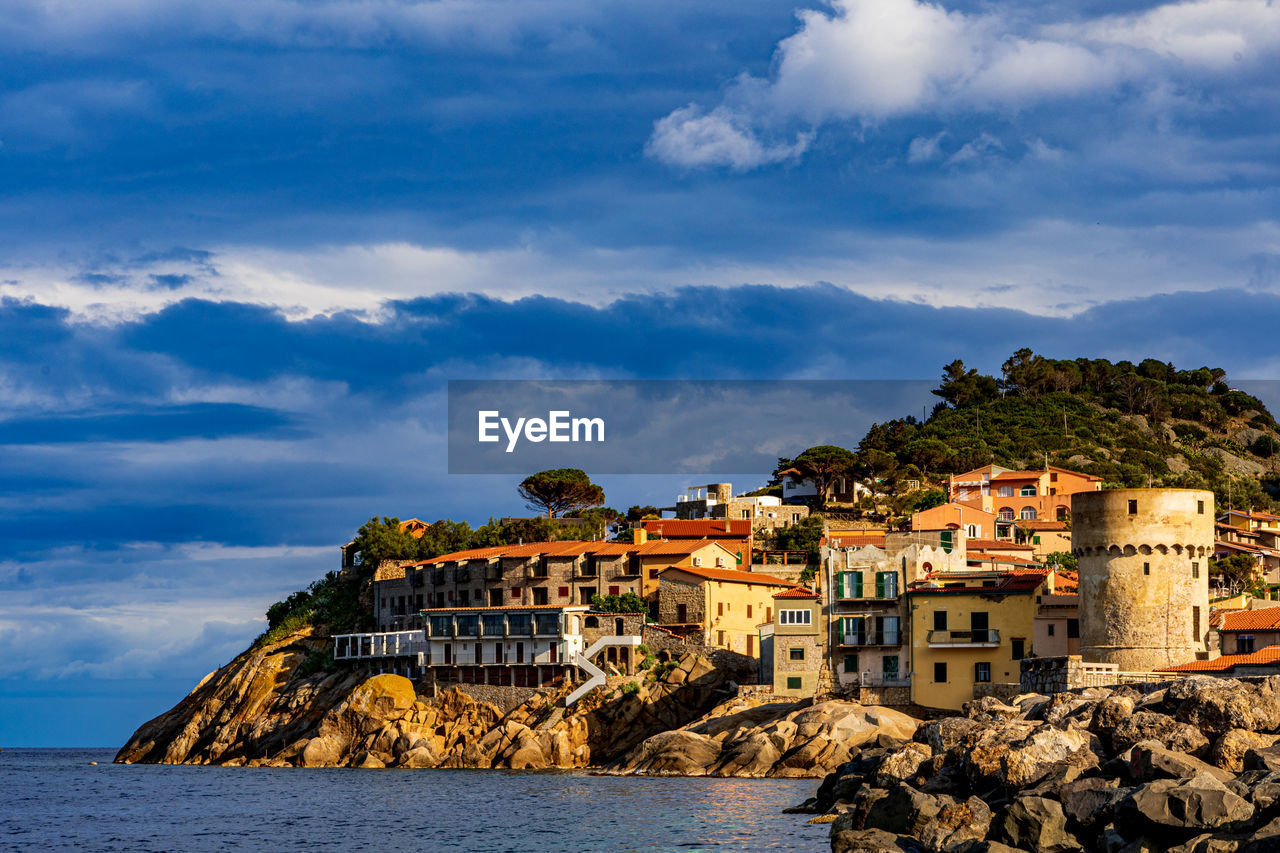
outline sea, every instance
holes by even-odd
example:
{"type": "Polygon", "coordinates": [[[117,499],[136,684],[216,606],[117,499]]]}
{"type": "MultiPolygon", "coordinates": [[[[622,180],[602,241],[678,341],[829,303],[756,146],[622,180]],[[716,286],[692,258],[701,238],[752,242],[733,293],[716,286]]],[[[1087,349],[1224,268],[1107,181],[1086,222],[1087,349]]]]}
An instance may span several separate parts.
{"type": "Polygon", "coordinates": [[[623,853],[630,851],[827,851],[829,824],[808,825],[806,816],[781,813],[815,793],[818,780],[732,779],[596,776],[576,771],[278,769],[127,765],[112,765],[113,750],[57,749],[5,749],[0,752],[0,851],[157,851],[391,851],[623,853]]]}

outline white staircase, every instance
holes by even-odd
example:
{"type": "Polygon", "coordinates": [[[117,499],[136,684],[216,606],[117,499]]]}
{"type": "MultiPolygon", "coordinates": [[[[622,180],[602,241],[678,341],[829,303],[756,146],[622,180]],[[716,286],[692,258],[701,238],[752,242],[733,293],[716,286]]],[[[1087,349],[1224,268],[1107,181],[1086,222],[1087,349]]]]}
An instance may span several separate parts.
{"type": "Polygon", "coordinates": [[[642,637],[634,635],[603,636],[584,652],[570,654],[567,661],[584,671],[589,677],[565,698],[565,707],[571,706],[594,687],[606,684],[606,677],[604,672],[591,661],[601,650],[609,646],[637,647],[642,644],[642,637]]]}

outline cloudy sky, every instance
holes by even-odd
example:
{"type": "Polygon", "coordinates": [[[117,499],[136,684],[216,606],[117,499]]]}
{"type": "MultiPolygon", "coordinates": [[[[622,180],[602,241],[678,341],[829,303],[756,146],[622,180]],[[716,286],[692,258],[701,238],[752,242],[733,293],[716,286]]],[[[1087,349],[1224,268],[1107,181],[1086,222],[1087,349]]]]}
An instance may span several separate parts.
{"type": "MultiPolygon", "coordinates": [[[[1153,357],[1227,368],[1235,378],[1279,376],[1273,330],[1280,321],[1280,6],[1257,0],[954,3],[878,0],[797,3],[436,0],[235,0],[194,6],[161,0],[11,0],[0,8],[0,623],[0,745],[115,745],[262,631],[265,606],[337,564],[337,545],[373,513],[471,519],[522,512],[510,477],[446,475],[444,381],[477,378],[933,378],[955,356],[990,371],[1020,345],[1055,356],[1153,357]]],[[[602,477],[611,505],[669,501],[687,477],[602,477]]]]}

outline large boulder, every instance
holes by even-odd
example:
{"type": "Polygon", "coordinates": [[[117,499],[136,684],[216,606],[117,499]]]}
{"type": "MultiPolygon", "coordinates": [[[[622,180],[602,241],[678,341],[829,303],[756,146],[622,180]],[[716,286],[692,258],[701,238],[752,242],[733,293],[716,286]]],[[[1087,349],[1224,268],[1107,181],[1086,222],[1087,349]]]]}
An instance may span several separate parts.
{"type": "Polygon", "coordinates": [[[627,758],[622,767],[624,771],[647,773],[697,776],[706,775],[719,759],[721,752],[721,744],[713,738],[690,731],[676,730],[659,733],[647,739],[627,758]]]}
{"type": "Polygon", "coordinates": [[[1077,839],[1066,829],[1066,818],[1060,804],[1053,800],[1040,797],[1018,797],[1006,810],[1001,826],[1005,838],[1015,847],[1039,853],[1059,853],[1082,848],[1077,839]]]}
{"type": "Polygon", "coordinates": [[[1128,765],[1132,778],[1136,781],[1149,781],[1165,778],[1183,779],[1202,774],[1211,776],[1223,783],[1233,780],[1233,774],[1220,768],[1215,767],[1186,754],[1167,749],[1158,743],[1147,741],[1134,746],[1129,752],[1128,765]]]}
{"type": "Polygon", "coordinates": [[[1170,750],[1191,754],[1200,754],[1208,747],[1209,741],[1198,727],[1176,720],[1168,715],[1146,711],[1137,711],[1120,720],[1111,731],[1112,748],[1117,752],[1122,752],[1143,741],[1157,741],[1170,750]]]}
{"type": "Polygon", "coordinates": [[[1077,824],[1086,828],[1110,822],[1118,805],[1132,793],[1132,788],[1120,787],[1113,782],[1096,777],[1090,777],[1061,785],[1057,792],[1058,799],[1066,816],[1077,824]]]}
{"type": "Polygon", "coordinates": [[[1252,684],[1232,679],[1222,679],[1204,676],[1193,676],[1174,683],[1165,689],[1164,706],[1176,708],[1175,717],[1179,720],[1196,726],[1208,736],[1217,736],[1233,729],[1261,732],[1274,732],[1280,728],[1280,699],[1277,695],[1280,677],[1270,677],[1260,684],[1252,684]]]}
{"type": "Polygon", "coordinates": [[[1280,736],[1238,729],[1232,729],[1223,734],[1214,742],[1211,754],[1213,762],[1216,766],[1234,773],[1240,773],[1244,768],[1244,760],[1247,752],[1272,747],[1280,740],[1280,736]]]}
{"type": "Polygon", "coordinates": [[[1099,702],[1094,708],[1090,729],[1099,734],[1108,733],[1122,721],[1134,713],[1135,703],[1132,697],[1122,694],[1109,697],[1099,702]]]}
{"type": "Polygon", "coordinates": [[[988,724],[967,738],[963,748],[966,770],[971,782],[979,788],[1001,786],[1012,789],[1021,789],[1039,782],[1055,767],[1066,764],[1082,767],[1097,766],[1098,759],[1095,749],[1096,739],[1086,730],[1075,728],[1060,729],[1048,724],[1024,721],[1010,721],[999,724],[988,724]]]}
{"type": "Polygon", "coordinates": [[[1140,786],[1120,809],[1122,813],[1134,815],[1154,826],[1168,828],[1210,830],[1244,823],[1254,816],[1254,806],[1232,791],[1216,777],[1207,773],[1200,773],[1188,779],[1158,779],[1140,786]]]}
{"type": "Polygon", "coordinates": [[[852,829],[847,822],[837,819],[832,825],[830,844],[832,853],[925,853],[926,849],[922,844],[908,836],[903,836],[877,829],[852,829]]]}
{"type": "Polygon", "coordinates": [[[915,740],[930,746],[935,755],[949,750],[963,743],[971,736],[984,728],[983,724],[966,718],[956,717],[949,717],[926,722],[919,727],[914,737],[915,740]]]}
{"type": "Polygon", "coordinates": [[[325,735],[311,739],[307,742],[301,753],[300,760],[300,767],[332,767],[337,765],[341,760],[346,750],[346,743],[335,735],[325,735]]]}
{"type": "Polygon", "coordinates": [[[917,774],[922,764],[932,757],[931,749],[927,745],[915,742],[908,742],[903,748],[885,756],[876,770],[876,780],[879,785],[888,787],[895,783],[908,780],[917,774]]]}

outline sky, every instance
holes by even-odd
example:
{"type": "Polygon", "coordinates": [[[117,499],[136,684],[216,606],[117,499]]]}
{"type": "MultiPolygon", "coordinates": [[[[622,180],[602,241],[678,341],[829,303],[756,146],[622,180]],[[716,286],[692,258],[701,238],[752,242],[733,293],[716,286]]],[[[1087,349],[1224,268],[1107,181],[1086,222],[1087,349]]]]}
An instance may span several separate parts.
{"type": "MultiPolygon", "coordinates": [[[[863,0],[805,4],[588,0],[237,0],[197,5],[156,0],[11,0],[0,7],[0,698],[0,746],[116,746],[263,631],[266,606],[338,565],[338,547],[372,514],[472,520],[524,512],[511,476],[446,474],[445,384],[448,379],[932,379],[954,357],[989,372],[1022,345],[1054,357],[1164,358],[1182,366],[1223,366],[1237,379],[1280,376],[1273,332],[1280,320],[1280,6],[1257,0],[951,3],[863,0]]],[[[600,476],[610,505],[668,504],[690,476],[600,476]]],[[[767,472],[706,472],[747,489],[767,472]]]]}

